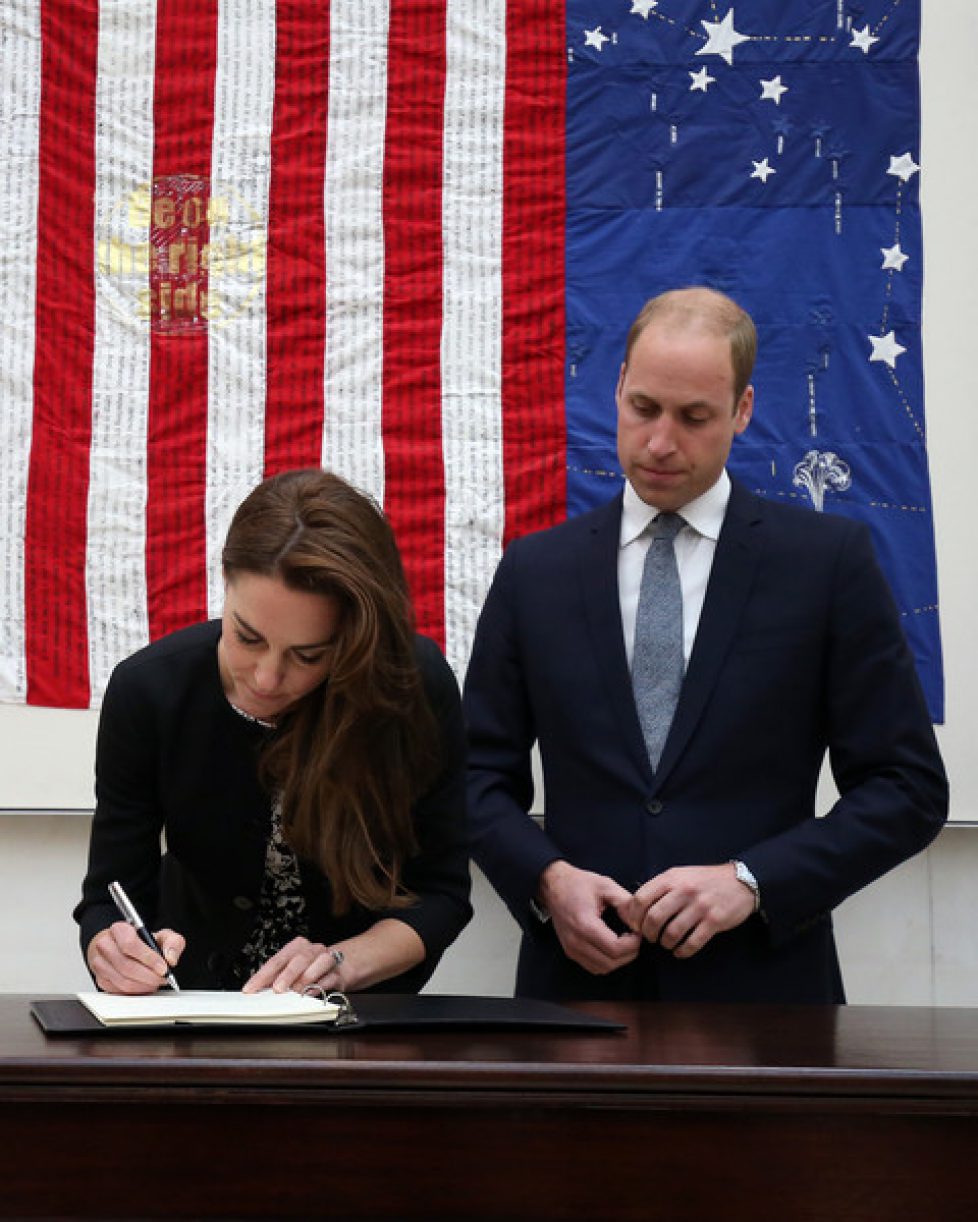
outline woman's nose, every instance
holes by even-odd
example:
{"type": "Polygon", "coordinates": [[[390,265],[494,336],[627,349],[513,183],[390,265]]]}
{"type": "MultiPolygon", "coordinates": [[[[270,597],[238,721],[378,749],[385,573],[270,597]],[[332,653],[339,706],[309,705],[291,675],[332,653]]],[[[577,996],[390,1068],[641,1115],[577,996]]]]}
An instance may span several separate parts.
{"type": "Polygon", "coordinates": [[[275,691],[281,681],[281,667],[276,659],[268,657],[260,660],[255,667],[255,686],[258,691],[267,693],[275,691]]]}

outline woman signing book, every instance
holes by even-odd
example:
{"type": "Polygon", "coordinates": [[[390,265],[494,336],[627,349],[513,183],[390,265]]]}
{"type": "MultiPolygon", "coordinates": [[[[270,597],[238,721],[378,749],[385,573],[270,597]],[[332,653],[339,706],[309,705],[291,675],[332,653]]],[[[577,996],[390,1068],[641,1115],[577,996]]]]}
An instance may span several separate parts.
{"type": "Polygon", "coordinates": [[[171,968],[182,989],[236,989],[419,990],[471,915],[463,788],[464,738],[456,681],[435,642],[416,634],[403,570],[391,528],[375,503],[335,475],[315,469],[278,474],[253,490],[235,513],[222,554],[225,598],[222,619],[184,628],[142,649],[117,667],[104,694],[96,753],[96,808],[82,898],[75,912],[86,962],[99,988],[118,994],[156,991],[171,968]],[[120,916],[107,887],[118,879],[155,937],[162,954],[155,953],[120,916]]]}

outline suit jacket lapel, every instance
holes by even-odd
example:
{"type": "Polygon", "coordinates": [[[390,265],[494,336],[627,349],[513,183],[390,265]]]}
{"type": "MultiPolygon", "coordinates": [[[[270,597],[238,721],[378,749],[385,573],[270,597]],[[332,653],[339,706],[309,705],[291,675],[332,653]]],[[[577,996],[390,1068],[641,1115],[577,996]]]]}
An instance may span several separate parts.
{"type": "Polygon", "coordinates": [[[761,532],[759,527],[763,517],[763,501],[732,481],[731,495],[717,545],[694,645],[673,722],[655,778],[656,786],[660,784],[687,746],[716,681],[725,656],[739,628],[741,618],[753,581],[761,549],[761,532]]]}
{"type": "Polygon", "coordinates": [[[618,584],[618,562],[622,501],[621,494],[590,517],[588,534],[579,552],[578,573],[587,629],[605,687],[603,695],[611,706],[618,722],[625,751],[648,777],[650,770],[647,752],[635,705],[623,634],[618,584]]]}

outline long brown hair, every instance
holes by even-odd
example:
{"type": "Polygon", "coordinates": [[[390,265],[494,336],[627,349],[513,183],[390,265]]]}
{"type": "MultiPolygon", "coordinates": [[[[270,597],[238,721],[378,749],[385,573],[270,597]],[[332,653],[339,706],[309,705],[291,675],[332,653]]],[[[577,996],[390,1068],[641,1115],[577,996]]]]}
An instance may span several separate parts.
{"type": "Polygon", "coordinates": [[[400,883],[404,862],[417,848],[411,810],[413,801],[431,784],[438,767],[437,727],[423,689],[415,655],[413,615],[401,561],[391,528],[377,504],[336,475],[317,469],[285,472],[261,483],[242,503],[233,517],[221,559],[226,580],[242,572],[277,578],[292,589],[335,597],[341,610],[329,678],[286,713],[260,759],[262,782],[281,793],[284,834],[297,853],[316,862],[330,881],[335,913],[347,912],[353,902],[372,908],[408,905],[414,899],[400,883]]]}

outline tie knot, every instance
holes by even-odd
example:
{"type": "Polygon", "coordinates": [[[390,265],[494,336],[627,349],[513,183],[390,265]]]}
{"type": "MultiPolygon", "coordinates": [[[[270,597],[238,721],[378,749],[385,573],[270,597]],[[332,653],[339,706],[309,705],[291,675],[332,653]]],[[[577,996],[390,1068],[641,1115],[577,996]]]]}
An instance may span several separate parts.
{"type": "Polygon", "coordinates": [[[651,536],[653,541],[662,540],[671,543],[680,530],[686,525],[685,519],[677,513],[665,512],[658,515],[651,523],[651,536]]]}

